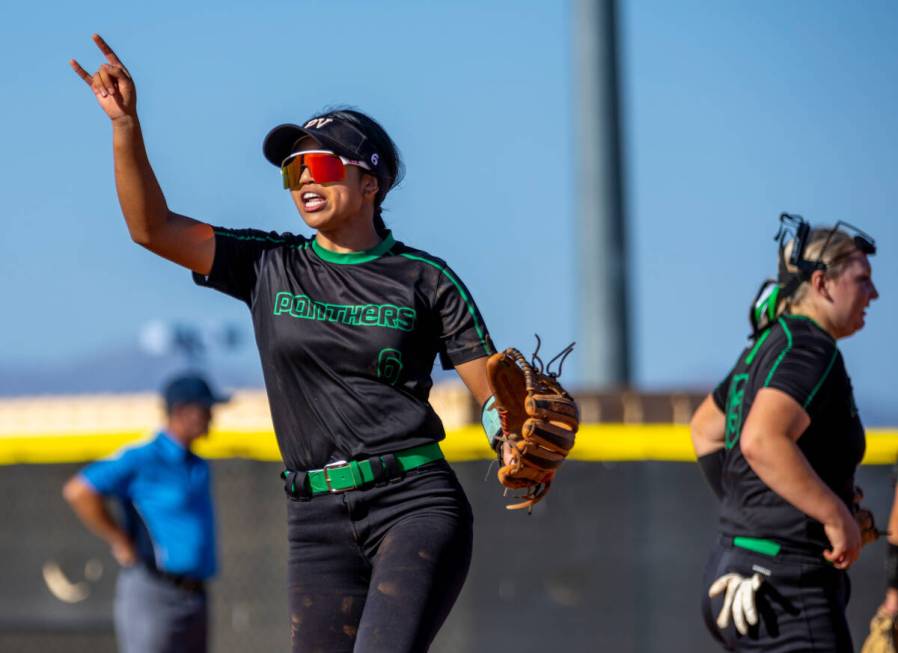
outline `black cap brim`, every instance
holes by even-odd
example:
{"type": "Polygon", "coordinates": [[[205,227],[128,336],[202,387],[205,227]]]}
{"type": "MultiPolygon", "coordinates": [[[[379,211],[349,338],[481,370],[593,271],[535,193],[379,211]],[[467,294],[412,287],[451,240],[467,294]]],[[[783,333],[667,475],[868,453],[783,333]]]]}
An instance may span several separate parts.
{"type": "Polygon", "coordinates": [[[296,141],[304,137],[310,137],[315,139],[324,147],[338,154],[346,155],[344,148],[341,144],[325,135],[319,130],[303,128],[290,122],[275,127],[268,133],[263,142],[263,154],[268,161],[277,167],[281,167],[282,162],[292,153],[296,141]]]}
{"type": "Polygon", "coordinates": [[[212,405],[219,404],[225,404],[231,402],[231,395],[217,394],[212,397],[212,405]]]}
{"type": "Polygon", "coordinates": [[[185,405],[196,405],[211,409],[216,405],[230,403],[231,397],[227,395],[216,395],[209,397],[210,396],[187,398],[179,398],[172,401],[166,399],[166,405],[170,411],[174,407],[185,405]]]}

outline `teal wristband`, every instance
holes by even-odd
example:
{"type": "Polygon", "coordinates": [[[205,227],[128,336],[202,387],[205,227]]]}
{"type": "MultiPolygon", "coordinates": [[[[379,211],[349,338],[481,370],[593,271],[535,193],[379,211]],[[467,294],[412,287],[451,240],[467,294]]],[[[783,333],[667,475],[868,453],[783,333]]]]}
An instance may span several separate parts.
{"type": "Polygon", "coordinates": [[[491,448],[495,449],[498,443],[498,439],[502,434],[501,420],[497,409],[495,395],[489,397],[483,405],[481,412],[481,423],[491,448]]]}

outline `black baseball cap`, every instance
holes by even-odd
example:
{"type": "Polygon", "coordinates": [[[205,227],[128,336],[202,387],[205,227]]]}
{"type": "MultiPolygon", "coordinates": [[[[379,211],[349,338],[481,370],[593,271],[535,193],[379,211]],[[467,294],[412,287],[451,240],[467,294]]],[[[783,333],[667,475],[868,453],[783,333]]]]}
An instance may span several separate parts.
{"type": "Polygon", "coordinates": [[[209,408],[215,404],[228,402],[230,398],[225,395],[216,394],[205,379],[201,376],[196,374],[186,374],[174,378],[167,382],[162,391],[166,407],[169,411],[176,406],[188,404],[199,404],[209,408]]]}
{"type": "Polygon", "coordinates": [[[269,132],[263,141],[263,153],[266,159],[275,166],[280,167],[282,163],[293,151],[294,144],[305,135],[317,140],[324,147],[341,156],[366,163],[375,175],[381,177],[388,174],[381,169],[381,156],[372,142],[360,127],[337,112],[331,112],[310,119],[302,126],[290,123],[278,125],[269,132]]]}

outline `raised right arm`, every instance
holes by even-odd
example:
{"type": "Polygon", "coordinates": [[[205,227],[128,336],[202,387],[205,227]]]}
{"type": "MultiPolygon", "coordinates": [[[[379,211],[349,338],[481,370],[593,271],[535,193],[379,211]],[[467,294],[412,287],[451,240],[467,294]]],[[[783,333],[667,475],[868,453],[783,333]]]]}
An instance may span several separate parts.
{"type": "Polygon", "coordinates": [[[136,89],[130,74],[117,56],[98,34],[92,38],[108,60],[91,76],[77,61],[71,60],[72,69],[90,86],[100,106],[111,120],[113,131],[113,147],[116,188],[121,208],[133,241],[161,256],[205,276],[211,271],[215,248],[214,233],[210,225],[170,211],[149,161],[136,109],[136,89]]]}

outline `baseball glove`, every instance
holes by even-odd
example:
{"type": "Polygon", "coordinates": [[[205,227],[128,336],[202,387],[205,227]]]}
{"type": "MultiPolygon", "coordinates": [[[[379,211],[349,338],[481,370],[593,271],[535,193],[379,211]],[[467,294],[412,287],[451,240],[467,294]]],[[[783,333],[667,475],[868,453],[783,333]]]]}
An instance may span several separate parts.
{"type": "Polygon", "coordinates": [[[863,491],[859,486],[856,486],[854,492],[854,502],[852,508],[852,512],[861,532],[862,540],[862,547],[874,542],[884,533],[877,528],[874,517],[871,511],[861,506],[861,502],[864,496],[863,491]]]}
{"type": "Polygon", "coordinates": [[[896,639],[896,616],[884,610],[880,609],[875,615],[871,621],[870,626],[870,632],[861,649],[861,653],[896,653],[896,639]]]}
{"type": "Polygon", "coordinates": [[[500,467],[497,479],[505,488],[526,490],[519,498],[524,501],[506,507],[511,510],[526,508],[530,509],[545,496],[551,485],[557,470],[572,449],[579,424],[579,410],[574,400],[558,381],[564,359],[573,348],[573,343],[553,359],[545,369],[535,351],[532,364],[516,349],[510,348],[491,356],[487,363],[487,374],[501,422],[500,441],[509,445],[511,460],[505,465],[500,451],[500,467]],[[555,373],[549,371],[553,362],[560,358],[559,370],[555,373]]]}

